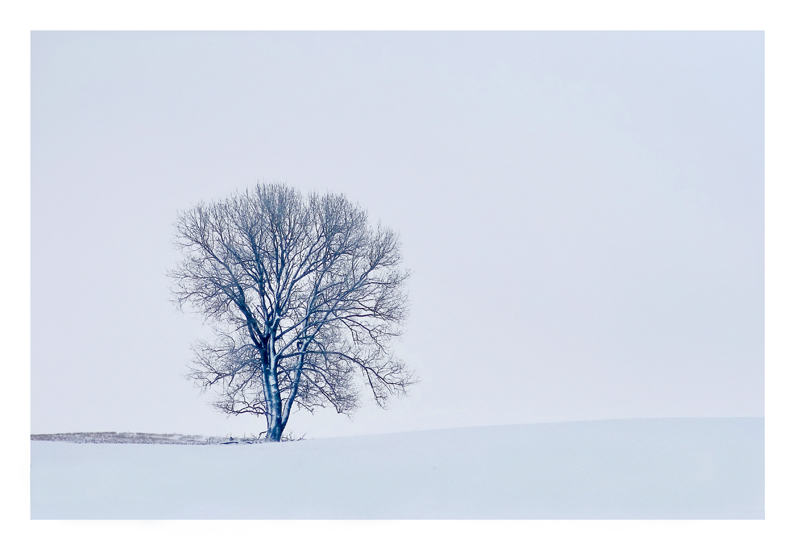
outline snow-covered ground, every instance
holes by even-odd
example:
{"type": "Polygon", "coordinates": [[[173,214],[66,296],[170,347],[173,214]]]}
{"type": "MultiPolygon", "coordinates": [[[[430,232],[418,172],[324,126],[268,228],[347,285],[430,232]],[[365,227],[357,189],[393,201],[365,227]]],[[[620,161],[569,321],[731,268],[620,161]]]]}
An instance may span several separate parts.
{"type": "Polygon", "coordinates": [[[644,518],[764,518],[764,420],[760,418],[728,418],[724,419],[655,419],[576,422],[453,429],[253,445],[181,445],[83,444],[48,441],[31,441],[31,517],[35,519],[288,519],[379,519],[644,518]]]}

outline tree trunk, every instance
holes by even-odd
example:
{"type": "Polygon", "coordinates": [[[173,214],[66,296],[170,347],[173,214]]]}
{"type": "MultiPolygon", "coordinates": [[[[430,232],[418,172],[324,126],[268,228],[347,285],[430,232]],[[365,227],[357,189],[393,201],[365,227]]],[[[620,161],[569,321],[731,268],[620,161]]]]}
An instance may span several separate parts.
{"type": "Polygon", "coordinates": [[[266,435],[266,440],[273,442],[279,442],[281,438],[284,429],[284,425],[275,421],[269,428],[266,435]]]}
{"type": "Polygon", "coordinates": [[[267,417],[268,422],[267,439],[269,441],[279,442],[281,438],[285,423],[282,417],[282,405],[281,394],[279,390],[276,372],[277,364],[275,345],[275,335],[271,333],[266,340],[264,352],[261,356],[263,361],[263,376],[265,399],[268,412],[267,417]]]}

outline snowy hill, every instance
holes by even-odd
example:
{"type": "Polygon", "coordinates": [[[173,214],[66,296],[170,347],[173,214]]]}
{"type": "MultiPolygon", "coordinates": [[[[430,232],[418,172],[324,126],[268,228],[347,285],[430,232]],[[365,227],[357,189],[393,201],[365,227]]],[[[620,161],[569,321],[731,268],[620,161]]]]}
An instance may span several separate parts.
{"type": "Polygon", "coordinates": [[[655,419],[576,422],[453,429],[254,445],[187,445],[79,444],[60,441],[31,441],[31,518],[36,519],[287,519],[449,519],[722,518],[764,518],[764,420],[760,418],[725,418],[721,419],[655,419]]]}

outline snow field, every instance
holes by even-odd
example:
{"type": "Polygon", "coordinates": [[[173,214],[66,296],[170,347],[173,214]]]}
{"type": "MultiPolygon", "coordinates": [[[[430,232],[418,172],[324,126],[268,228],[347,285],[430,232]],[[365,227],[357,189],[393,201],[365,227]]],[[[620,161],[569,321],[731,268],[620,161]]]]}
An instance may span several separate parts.
{"type": "Polygon", "coordinates": [[[85,444],[43,441],[31,441],[31,518],[36,519],[631,519],[764,519],[764,420],[760,418],[726,418],[722,419],[640,419],[482,427],[252,445],[175,445],[85,444]]]}

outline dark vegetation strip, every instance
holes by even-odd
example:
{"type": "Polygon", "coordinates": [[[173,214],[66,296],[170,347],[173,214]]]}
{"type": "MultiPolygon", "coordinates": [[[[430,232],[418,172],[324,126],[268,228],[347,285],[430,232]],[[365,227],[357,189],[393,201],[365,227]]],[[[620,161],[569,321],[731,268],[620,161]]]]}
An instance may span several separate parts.
{"type": "Polygon", "coordinates": [[[56,441],[78,443],[110,443],[199,445],[228,444],[245,444],[262,443],[266,440],[252,437],[235,438],[231,436],[223,437],[207,437],[195,435],[165,434],[122,432],[80,432],[76,433],[36,434],[31,435],[31,441],[56,441]]]}

